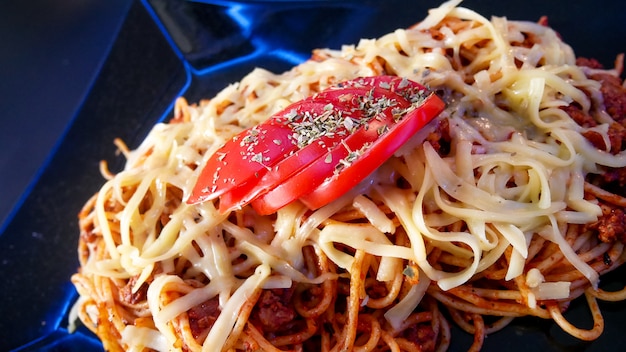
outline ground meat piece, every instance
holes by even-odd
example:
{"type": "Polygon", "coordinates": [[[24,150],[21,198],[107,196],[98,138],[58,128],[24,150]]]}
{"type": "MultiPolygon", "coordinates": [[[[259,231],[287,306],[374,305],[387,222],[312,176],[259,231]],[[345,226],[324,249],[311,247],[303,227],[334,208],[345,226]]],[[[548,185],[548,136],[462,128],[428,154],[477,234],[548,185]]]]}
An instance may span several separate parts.
{"type": "Polygon", "coordinates": [[[138,276],[132,276],[128,281],[126,285],[119,289],[119,294],[120,300],[128,304],[134,305],[138,303],[146,300],[147,294],[148,284],[144,282],[138,289],[135,293],[132,291],[138,279],[138,276]]]}
{"type": "Polygon", "coordinates": [[[592,58],[578,57],[576,60],[576,65],[579,66],[588,67],[594,69],[602,69],[603,65],[598,61],[597,60],[592,58]]]}
{"type": "MultiPolygon", "coordinates": [[[[601,86],[600,90],[603,95],[605,108],[606,112],[617,122],[626,128],[626,89],[622,84],[621,78],[607,73],[597,73],[590,75],[590,78],[601,82],[601,86]]],[[[594,69],[601,69],[604,67],[597,60],[585,58],[577,58],[576,63],[579,66],[588,67],[594,69]]]]}
{"type": "Polygon", "coordinates": [[[611,147],[610,149],[611,153],[616,154],[626,149],[626,129],[620,124],[616,123],[612,123],[609,127],[608,133],[609,135],[609,139],[611,143],[611,147]]]}
{"type": "Polygon", "coordinates": [[[596,231],[599,239],[604,242],[610,243],[615,241],[626,242],[626,215],[623,209],[605,204],[602,208],[603,213],[596,222],[595,222],[586,226],[588,230],[596,231]]]}
{"type": "Polygon", "coordinates": [[[256,305],[254,315],[256,321],[260,324],[260,328],[265,332],[275,332],[287,330],[291,327],[291,323],[296,317],[296,313],[291,302],[294,291],[293,287],[288,289],[278,289],[264,290],[259,299],[256,305]]]}
{"type": "MultiPolygon", "coordinates": [[[[613,154],[617,154],[622,151],[626,148],[626,129],[617,123],[612,123],[609,127],[608,131],[609,143],[610,141],[609,151],[613,154]]],[[[591,130],[582,133],[583,136],[589,141],[597,148],[601,150],[608,150],[604,140],[603,136],[598,132],[591,130]]]]}
{"type": "Polygon", "coordinates": [[[203,331],[210,329],[214,324],[218,317],[221,311],[219,305],[219,301],[218,297],[214,297],[192,308],[187,312],[190,326],[194,338],[201,336],[203,331]]]}
{"type": "Polygon", "coordinates": [[[580,133],[592,144],[592,145],[598,149],[603,150],[607,149],[606,148],[605,142],[603,136],[599,132],[593,131],[588,131],[580,133]]]}
{"type": "Polygon", "coordinates": [[[524,38],[522,42],[515,42],[511,43],[512,45],[527,48],[531,48],[536,44],[541,43],[541,37],[531,32],[523,32],[523,38],[524,38]]]}
{"type": "Polygon", "coordinates": [[[601,173],[597,174],[587,174],[586,181],[609,192],[622,197],[626,197],[626,168],[617,168],[603,167],[601,173]]]}
{"type": "Polygon", "coordinates": [[[89,224],[91,225],[87,228],[81,230],[80,235],[81,240],[85,242],[86,243],[95,243],[99,236],[97,232],[94,228],[93,224],[89,224]]]}
{"type": "Polygon", "coordinates": [[[367,288],[367,293],[370,298],[377,299],[384,297],[388,294],[389,291],[386,284],[384,282],[376,281],[374,283],[367,288]]]}
{"type": "Polygon", "coordinates": [[[403,331],[401,336],[409,341],[414,343],[419,346],[421,351],[435,351],[435,333],[431,325],[427,324],[417,324],[410,327],[403,331]]]}
{"type": "Polygon", "coordinates": [[[605,185],[614,185],[618,187],[612,187],[617,189],[614,191],[622,195],[626,195],[623,189],[626,185],[626,168],[606,168],[602,174],[603,188],[610,188],[605,185]]]}
{"type": "MultiPolygon", "coordinates": [[[[610,146],[606,146],[603,138],[601,134],[595,131],[586,131],[581,134],[588,140],[597,148],[603,150],[609,149],[611,153],[616,154],[626,149],[626,128],[621,124],[617,118],[613,116],[616,122],[609,125],[608,136],[609,136],[610,146]]],[[[583,127],[588,128],[597,126],[596,120],[590,115],[586,113],[578,106],[574,104],[573,104],[559,108],[564,111],[579,125],[583,127]]],[[[616,99],[625,99],[623,106],[624,112],[626,112],[626,91],[616,99]]],[[[605,104],[614,105],[609,98],[605,98],[605,104]]],[[[620,117],[626,122],[626,117],[622,116],[620,117]]],[[[618,102],[617,105],[622,104],[618,102]]]]}
{"type": "Polygon", "coordinates": [[[608,74],[595,74],[590,77],[601,82],[602,84],[600,90],[603,95],[605,108],[608,114],[617,122],[626,128],[626,89],[622,85],[621,78],[608,74]]]}
{"type": "Polygon", "coordinates": [[[576,123],[582,127],[588,128],[596,126],[597,122],[593,118],[593,117],[586,113],[582,111],[582,110],[579,106],[571,104],[572,105],[564,106],[560,107],[560,109],[566,112],[576,123]]]}
{"type": "Polygon", "coordinates": [[[426,141],[430,143],[438,154],[442,156],[449,154],[450,150],[450,145],[451,139],[450,132],[449,119],[440,119],[437,124],[437,128],[426,137],[426,141]]]}

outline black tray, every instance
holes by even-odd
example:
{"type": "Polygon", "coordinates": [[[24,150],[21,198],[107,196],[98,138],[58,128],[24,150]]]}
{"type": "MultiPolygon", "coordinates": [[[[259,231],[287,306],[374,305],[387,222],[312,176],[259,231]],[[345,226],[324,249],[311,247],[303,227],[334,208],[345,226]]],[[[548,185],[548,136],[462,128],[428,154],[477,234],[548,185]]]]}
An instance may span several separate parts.
{"type": "MultiPolygon", "coordinates": [[[[78,232],[76,215],[84,203],[103,183],[98,168],[99,160],[107,160],[112,170],[120,170],[124,160],[114,152],[113,139],[119,136],[132,148],[138,145],[154,123],[170,116],[174,98],[182,94],[192,101],[212,96],[228,84],[238,80],[255,67],[263,67],[273,71],[283,71],[306,59],[313,48],[324,47],[339,48],[341,44],[356,43],[360,37],[374,38],[398,28],[411,25],[425,17],[427,9],[438,6],[439,1],[312,1],[212,1],[194,2],[148,0],[133,2],[93,86],[88,90],[77,114],[68,118],[70,123],[61,143],[41,169],[37,180],[24,195],[11,216],[0,229],[0,272],[3,292],[0,307],[0,350],[17,350],[82,351],[103,349],[97,339],[83,327],[73,334],[67,332],[67,314],[77,295],[69,279],[77,268],[76,249],[78,232]]],[[[469,0],[461,4],[485,15],[506,16],[510,19],[535,20],[546,14],[550,23],[575,50],[578,55],[594,57],[610,67],[618,53],[626,50],[626,11],[621,3],[613,0],[581,1],[550,1],[530,0],[517,2],[469,0]]],[[[544,351],[619,351],[626,340],[622,330],[626,323],[626,303],[602,304],[606,325],[604,334],[596,342],[586,343],[570,338],[553,323],[536,319],[520,319],[503,331],[489,336],[484,343],[484,351],[527,351],[533,348],[544,351]]],[[[584,304],[577,301],[566,316],[587,327],[590,321],[584,304]]],[[[471,343],[471,337],[454,328],[452,350],[465,350],[471,343]]],[[[624,269],[604,278],[603,282],[618,287],[623,286],[624,269]]]]}

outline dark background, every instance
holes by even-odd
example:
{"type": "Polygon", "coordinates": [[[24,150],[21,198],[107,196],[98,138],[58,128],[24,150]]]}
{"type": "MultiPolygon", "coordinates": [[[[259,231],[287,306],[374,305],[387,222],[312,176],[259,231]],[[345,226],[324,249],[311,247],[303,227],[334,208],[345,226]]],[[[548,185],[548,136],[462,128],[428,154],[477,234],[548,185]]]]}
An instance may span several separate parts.
{"type": "Polygon", "coordinates": [[[7,219],[13,207],[17,205],[22,194],[35,179],[39,169],[52,152],[79,108],[105,59],[132,0],[103,1],[99,0],[36,0],[32,1],[0,1],[0,215],[0,224],[7,219]]]}
{"type": "MultiPolygon", "coordinates": [[[[427,9],[438,5],[439,1],[246,1],[234,4],[222,0],[209,4],[156,0],[137,1],[127,0],[34,0],[26,2],[0,1],[0,290],[0,350],[86,350],[98,348],[98,343],[83,329],[71,336],[65,329],[68,309],[76,295],[68,277],[76,270],[76,214],[84,202],[102,183],[97,162],[106,158],[115,170],[124,161],[114,153],[113,138],[121,137],[132,147],[137,145],[155,122],[167,116],[174,98],[183,93],[191,101],[210,96],[229,83],[237,80],[256,66],[282,71],[305,59],[314,47],[338,48],[342,44],[356,43],[361,37],[374,38],[397,28],[411,25],[424,17],[427,9]]],[[[610,67],[616,55],[626,51],[626,8],[621,2],[607,0],[589,1],[546,1],[532,0],[515,2],[468,0],[461,4],[485,15],[506,15],[509,19],[538,20],[541,15],[547,15],[550,23],[580,55],[595,57],[610,67]]],[[[551,324],[526,319],[507,331],[488,337],[485,350],[526,350],[533,348],[553,350],[596,351],[616,350],[626,340],[619,328],[626,325],[626,308],[616,304],[604,305],[607,318],[607,331],[599,342],[588,344],[570,340],[551,324]]],[[[467,336],[454,334],[455,346],[469,346],[467,336]]],[[[581,307],[572,314],[584,321],[585,311],[581,307]]],[[[614,275],[604,281],[621,284],[623,279],[614,275]]]]}

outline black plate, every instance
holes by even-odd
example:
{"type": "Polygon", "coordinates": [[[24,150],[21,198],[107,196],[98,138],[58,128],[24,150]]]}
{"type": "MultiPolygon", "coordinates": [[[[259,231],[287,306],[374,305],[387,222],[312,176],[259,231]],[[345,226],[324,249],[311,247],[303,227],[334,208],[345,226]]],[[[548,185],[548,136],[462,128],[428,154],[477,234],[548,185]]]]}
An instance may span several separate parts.
{"type": "MultiPolygon", "coordinates": [[[[374,38],[398,28],[411,25],[425,17],[427,9],[439,5],[438,1],[273,1],[215,1],[193,2],[148,0],[133,2],[93,86],[88,90],[77,114],[66,118],[70,121],[63,139],[47,163],[41,167],[38,179],[24,196],[1,229],[0,242],[2,300],[0,306],[0,350],[102,350],[98,340],[82,327],[74,335],[67,332],[67,313],[77,294],[68,279],[78,266],[76,257],[77,229],[76,215],[83,204],[103,183],[98,170],[99,160],[108,160],[112,170],[120,170],[124,160],[115,154],[112,140],[118,136],[135,148],[154,123],[170,115],[173,100],[180,94],[192,101],[211,96],[258,66],[275,71],[283,71],[306,59],[315,47],[339,48],[341,44],[356,43],[362,37],[374,38]]],[[[578,55],[596,58],[611,67],[617,54],[626,50],[626,12],[621,3],[613,0],[563,1],[530,0],[517,2],[469,0],[461,4],[487,16],[506,16],[510,19],[536,20],[547,14],[550,23],[575,50],[578,55]]],[[[551,322],[534,319],[520,319],[503,331],[489,336],[483,346],[486,351],[527,351],[533,348],[544,351],[618,351],[626,341],[622,329],[626,324],[626,303],[602,304],[606,322],[605,332],[599,340],[589,343],[571,339],[551,322]]],[[[584,304],[577,302],[566,315],[576,323],[588,327],[589,319],[584,304]]],[[[471,344],[471,337],[454,329],[452,350],[464,350],[471,344]]],[[[604,283],[621,287],[624,269],[603,279],[604,283]]]]}

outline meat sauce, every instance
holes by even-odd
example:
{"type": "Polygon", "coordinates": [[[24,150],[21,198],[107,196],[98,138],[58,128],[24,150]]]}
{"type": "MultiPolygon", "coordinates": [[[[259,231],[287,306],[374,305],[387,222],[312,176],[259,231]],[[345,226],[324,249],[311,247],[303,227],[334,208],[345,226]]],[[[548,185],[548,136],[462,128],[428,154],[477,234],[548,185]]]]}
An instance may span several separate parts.
{"type": "MultiPolygon", "coordinates": [[[[604,109],[614,121],[609,127],[610,146],[606,146],[600,135],[594,132],[587,132],[583,134],[597,149],[608,150],[614,155],[626,150],[626,90],[620,78],[606,73],[590,74],[590,78],[601,82],[600,90],[603,96],[604,109]]],[[[595,232],[601,241],[610,243],[616,241],[626,242],[626,216],[622,207],[604,202],[600,202],[602,214],[597,221],[586,226],[584,230],[590,230],[595,232]]],[[[604,167],[601,174],[591,174],[587,176],[587,181],[604,189],[623,197],[626,196],[624,189],[626,185],[626,168],[612,168],[604,167]]],[[[584,127],[592,127],[597,124],[593,117],[582,112],[580,108],[571,105],[563,108],[578,124],[584,127]]],[[[578,58],[577,65],[601,70],[602,66],[597,60],[584,58],[578,58]]]]}

